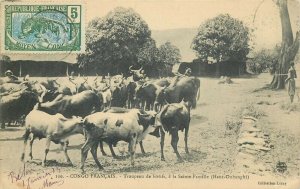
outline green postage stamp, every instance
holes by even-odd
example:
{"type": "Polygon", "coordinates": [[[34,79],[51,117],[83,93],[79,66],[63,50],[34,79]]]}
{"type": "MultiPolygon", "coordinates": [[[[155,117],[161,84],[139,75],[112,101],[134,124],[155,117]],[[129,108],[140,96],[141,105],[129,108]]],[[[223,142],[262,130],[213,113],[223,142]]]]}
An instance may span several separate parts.
{"type": "Polygon", "coordinates": [[[84,32],[85,26],[83,21],[84,19],[84,9],[82,3],[73,4],[65,3],[67,4],[48,3],[50,2],[36,4],[34,3],[29,3],[23,4],[15,2],[6,2],[0,5],[2,14],[1,16],[2,30],[1,51],[7,53],[11,52],[24,53],[28,52],[31,53],[35,52],[39,53],[62,52],[62,53],[71,52],[77,53],[84,52],[85,48],[84,32]]]}

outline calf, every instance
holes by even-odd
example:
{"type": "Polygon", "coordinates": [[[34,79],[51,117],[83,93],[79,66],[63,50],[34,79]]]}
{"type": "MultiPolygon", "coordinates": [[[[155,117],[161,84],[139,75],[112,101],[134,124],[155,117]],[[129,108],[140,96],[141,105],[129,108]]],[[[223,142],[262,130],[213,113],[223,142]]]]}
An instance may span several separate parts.
{"type": "Polygon", "coordinates": [[[140,117],[144,116],[136,109],[133,109],[123,113],[99,112],[88,116],[84,119],[84,123],[87,139],[85,143],[82,147],[81,168],[84,172],[84,163],[87,157],[88,152],[90,149],[94,159],[99,169],[104,169],[100,163],[97,158],[97,147],[100,141],[104,141],[110,144],[115,144],[119,141],[125,141],[129,143],[129,149],[131,160],[131,165],[134,166],[134,156],[137,143],[144,139],[146,135],[155,129],[151,125],[144,129],[139,123],[140,117]]]}
{"type": "Polygon", "coordinates": [[[176,103],[168,104],[163,107],[161,111],[156,117],[156,125],[159,126],[160,130],[161,138],[161,160],[164,161],[165,159],[163,151],[164,146],[165,132],[169,132],[171,135],[171,144],[177,156],[178,161],[181,162],[183,161],[182,158],[178,152],[177,148],[178,140],[179,142],[178,132],[180,129],[183,133],[183,130],[185,130],[185,149],[186,153],[189,153],[187,144],[189,127],[190,119],[190,104],[183,101],[179,102],[181,103],[176,103]]]}
{"type": "Polygon", "coordinates": [[[46,138],[45,155],[43,160],[42,165],[45,166],[47,153],[49,152],[50,142],[59,143],[62,145],[67,162],[71,164],[71,162],[67,152],[68,140],[66,139],[72,135],[79,134],[83,134],[83,124],[82,126],[83,121],[81,117],[75,117],[68,119],[63,116],[64,115],[59,114],[51,115],[41,111],[37,110],[33,110],[26,116],[25,123],[26,128],[24,136],[24,147],[23,152],[21,158],[22,162],[24,160],[26,145],[30,134],[32,134],[30,141],[30,151],[29,155],[31,159],[33,158],[32,153],[32,149],[33,141],[37,138],[41,139],[42,138],[46,138]]]}

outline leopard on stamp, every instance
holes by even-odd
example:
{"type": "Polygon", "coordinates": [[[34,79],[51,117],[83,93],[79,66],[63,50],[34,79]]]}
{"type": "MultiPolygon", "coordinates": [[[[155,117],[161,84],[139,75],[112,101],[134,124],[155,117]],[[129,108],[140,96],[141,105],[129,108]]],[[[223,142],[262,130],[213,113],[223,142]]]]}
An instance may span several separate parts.
{"type": "Polygon", "coordinates": [[[1,44],[4,48],[4,52],[36,52],[40,53],[47,52],[74,52],[76,53],[85,51],[84,46],[85,44],[83,39],[84,35],[84,30],[82,10],[82,5],[78,4],[70,5],[37,5],[39,4],[27,5],[17,4],[12,4],[4,5],[4,39],[1,44]]]}

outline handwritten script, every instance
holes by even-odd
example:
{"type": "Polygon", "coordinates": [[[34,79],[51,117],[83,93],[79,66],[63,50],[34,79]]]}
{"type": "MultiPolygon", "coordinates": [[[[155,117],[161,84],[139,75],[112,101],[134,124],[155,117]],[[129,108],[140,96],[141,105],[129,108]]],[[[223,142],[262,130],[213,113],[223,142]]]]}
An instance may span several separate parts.
{"type": "Polygon", "coordinates": [[[39,171],[27,170],[25,164],[23,165],[25,166],[18,171],[17,172],[13,171],[9,172],[8,177],[11,183],[16,183],[14,184],[20,185],[24,188],[29,189],[33,189],[32,185],[35,188],[41,189],[48,188],[55,186],[59,186],[63,184],[64,184],[64,180],[60,178],[56,178],[56,174],[60,173],[60,169],[58,168],[50,168],[45,170],[39,171]]]}

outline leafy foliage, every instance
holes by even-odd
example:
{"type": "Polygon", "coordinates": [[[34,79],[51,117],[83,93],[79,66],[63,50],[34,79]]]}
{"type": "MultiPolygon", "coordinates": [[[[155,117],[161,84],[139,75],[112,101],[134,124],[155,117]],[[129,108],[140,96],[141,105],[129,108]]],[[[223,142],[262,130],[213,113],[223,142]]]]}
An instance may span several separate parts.
{"type": "Polygon", "coordinates": [[[6,55],[2,55],[0,58],[0,62],[3,63],[1,62],[6,63],[12,62],[11,61],[10,57],[6,55]]]}
{"type": "Polygon", "coordinates": [[[171,73],[172,65],[179,62],[181,56],[178,48],[173,45],[169,42],[166,43],[157,48],[155,42],[151,37],[151,32],[146,22],[135,12],[131,9],[122,8],[118,7],[109,13],[103,18],[96,18],[89,23],[87,31],[87,49],[86,53],[78,55],[77,59],[81,69],[88,66],[93,68],[98,73],[105,73],[117,74],[122,73],[127,74],[129,66],[133,65],[136,69],[143,66],[147,75],[152,76],[165,75],[171,73]]]}
{"type": "Polygon", "coordinates": [[[129,9],[118,7],[112,11],[107,14],[104,18],[97,18],[90,22],[88,26],[87,33],[87,52],[83,55],[78,55],[78,61],[82,66],[87,63],[96,63],[98,68],[108,69],[107,71],[113,72],[117,73],[119,69],[123,70],[122,69],[137,62],[137,58],[136,55],[146,42],[150,40],[151,36],[151,32],[147,24],[133,9],[129,9]]]}
{"type": "Polygon", "coordinates": [[[173,45],[169,42],[167,42],[163,44],[158,48],[159,56],[158,55],[159,61],[158,60],[159,75],[162,76],[168,76],[172,74],[172,69],[174,64],[180,63],[181,56],[180,51],[177,47],[173,45]]]}
{"type": "Polygon", "coordinates": [[[253,54],[253,58],[248,60],[247,62],[247,66],[249,70],[250,71],[257,74],[269,71],[269,72],[274,73],[279,56],[280,50],[280,46],[279,48],[278,46],[273,49],[263,49],[257,52],[254,52],[253,54]]]}
{"type": "Polygon", "coordinates": [[[209,62],[210,61],[214,63],[219,62],[230,60],[242,62],[246,60],[246,56],[249,52],[249,29],[243,25],[242,21],[233,18],[228,14],[221,14],[214,18],[208,20],[199,27],[198,33],[193,40],[192,45],[192,49],[196,51],[198,58],[205,62],[209,62]]]}

